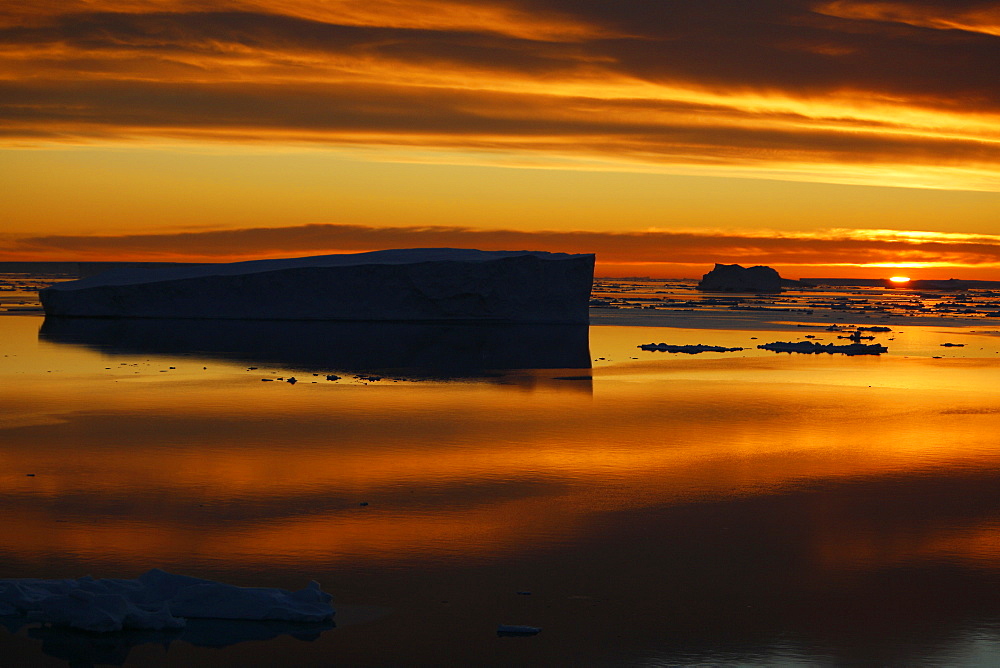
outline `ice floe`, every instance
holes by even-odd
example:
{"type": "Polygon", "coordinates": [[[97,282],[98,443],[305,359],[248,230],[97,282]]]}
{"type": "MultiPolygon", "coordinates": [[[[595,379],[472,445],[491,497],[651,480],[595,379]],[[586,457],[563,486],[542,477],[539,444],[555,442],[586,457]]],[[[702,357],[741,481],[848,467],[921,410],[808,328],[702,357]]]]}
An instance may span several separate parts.
{"type": "Polygon", "coordinates": [[[704,352],[726,352],[741,351],[745,348],[737,347],[731,348],[701,344],[679,345],[674,345],[663,343],[651,343],[649,344],[642,344],[636,347],[646,351],[653,351],[675,353],[697,354],[704,352]]]}
{"type": "Polygon", "coordinates": [[[885,346],[878,344],[862,344],[858,343],[843,345],[823,344],[812,341],[802,341],[798,342],[774,342],[760,345],[756,348],[778,352],[801,353],[821,353],[855,355],[868,355],[885,353],[889,350],[885,346]]]}
{"type": "Polygon", "coordinates": [[[73,579],[0,579],[0,616],[23,616],[26,621],[38,622],[96,632],[113,632],[128,629],[164,630],[184,627],[187,619],[209,619],[304,622],[322,622],[333,618],[332,596],[322,591],[316,581],[296,592],[275,588],[241,587],[198,578],[168,573],[159,569],[153,569],[133,580],[116,578],[96,579],[89,576],[73,579]]]}

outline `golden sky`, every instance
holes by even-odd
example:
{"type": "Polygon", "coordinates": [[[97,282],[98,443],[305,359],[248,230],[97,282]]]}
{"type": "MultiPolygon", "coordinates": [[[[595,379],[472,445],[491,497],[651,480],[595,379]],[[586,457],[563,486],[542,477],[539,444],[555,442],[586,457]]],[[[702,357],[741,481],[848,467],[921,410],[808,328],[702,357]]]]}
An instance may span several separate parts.
{"type": "Polygon", "coordinates": [[[887,2],[856,0],[620,0],[39,0],[0,6],[0,179],[4,193],[0,233],[0,259],[69,259],[229,260],[414,246],[443,246],[596,252],[599,273],[694,277],[716,262],[773,265],[786,276],[879,276],[903,266],[911,276],[1000,278],[1000,2],[925,0],[887,2]]]}

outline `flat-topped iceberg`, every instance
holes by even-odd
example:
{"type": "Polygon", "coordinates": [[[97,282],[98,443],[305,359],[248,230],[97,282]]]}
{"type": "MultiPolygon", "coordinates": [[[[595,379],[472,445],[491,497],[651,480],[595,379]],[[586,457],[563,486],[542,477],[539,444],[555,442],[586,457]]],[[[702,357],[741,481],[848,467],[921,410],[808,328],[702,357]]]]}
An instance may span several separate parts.
{"type": "Polygon", "coordinates": [[[273,588],[254,588],[240,587],[153,569],[133,580],[112,578],[104,579],[91,578],[43,580],[26,578],[0,580],[0,615],[24,617],[27,621],[40,622],[95,632],[113,632],[128,629],[164,630],[184,627],[186,619],[273,620],[296,622],[322,622],[333,618],[332,597],[322,591],[316,582],[296,592],[273,588]]]}
{"type": "Polygon", "coordinates": [[[94,317],[194,318],[231,319],[395,321],[479,321],[549,323],[588,323],[588,303],[593,279],[594,255],[533,251],[489,251],[441,248],[384,250],[365,253],[158,268],[117,268],[89,278],[56,284],[39,292],[47,315],[94,317]]]}

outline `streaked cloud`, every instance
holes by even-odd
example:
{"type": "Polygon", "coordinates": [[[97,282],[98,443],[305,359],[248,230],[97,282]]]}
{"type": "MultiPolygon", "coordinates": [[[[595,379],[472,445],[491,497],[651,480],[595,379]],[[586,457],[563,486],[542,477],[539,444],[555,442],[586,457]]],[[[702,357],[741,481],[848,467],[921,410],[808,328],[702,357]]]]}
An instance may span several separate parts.
{"type": "Polygon", "coordinates": [[[422,160],[605,170],[631,170],[957,189],[1000,191],[1000,44],[995,35],[997,3],[761,0],[736,12],[732,2],[549,0],[509,2],[361,0],[201,1],[51,0],[0,9],[0,142],[13,146],[37,146],[55,142],[101,143],[163,141],[391,147],[400,160],[417,148],[422,160]]]}
{"type": "Polygon", "coordinates": [[[853,0],[836,0],[816,6],[816,11],[835,17],[900,23],[914,26],[946,30],[962,30],[1000,36],[1000,7],[996,2],[939,0],[916,2],[896,2],[853,0]]]}
{"type": "Polygon", "coordinates": [[[26,236],[8,239],[5,260],[71,259],[76,260],[116,258],[128,260],[217,261],[361,251],[400,247],[472,247],[489,250],[522,249],[598,253],[598,266],[653,265],[667,271],[670,265],[700,265],[710,267],[714,262],[772,265],[803,270],[818,267],[1000,267],[1000,236],[887,230],[833,230],[800,233],[774,232],[743,233],[722,231],[547,231],[491,230],[451,226],[383,227],[354,225],[318,224],[279,228],[259,228],[155,234],[88,236],[26,236]]]}

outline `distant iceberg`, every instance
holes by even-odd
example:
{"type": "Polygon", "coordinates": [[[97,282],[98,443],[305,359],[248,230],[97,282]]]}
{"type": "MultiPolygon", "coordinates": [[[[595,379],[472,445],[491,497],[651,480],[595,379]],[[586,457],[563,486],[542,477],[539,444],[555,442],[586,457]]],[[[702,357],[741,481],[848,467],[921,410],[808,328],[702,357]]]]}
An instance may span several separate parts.
{"type": "Polygon", "coordinates": [[[777,271],[770,267],[764,266],[757,266],[745,268],[737,264],[729,265],[716,263],[712,271],[704,275],[697,287],[698,290],[713,292],[737,292],[778,293],[782,292],[782,280],[777,271]]]}
{"type": "Polygon", "coordinates": [[[47,315],[86,317],[195,318],[228,319],[384,321],[480,321],[526,323],[587,323],[589,298],[593,279],[594,255],[522,251],[490,251],[442,248],[385,250],[365,253],[158,268],[117,268],[92,277],[56,284],[39,292],[47,315]]]}
{"type": "Polygon", "coordinates": [[[104,579],[90,578],[45,580],[28,578],[0,580],[0,616],[23,616],[26,621],[39,622],[94,632],[115,632],[127,629],[165,630],[185,627],[187,618],[259,621],[321,622],[330,620],[334,614],[330,595],[321,591],[316,581],[296,592],[273,588],[245,588],[153,569],[133,580],[112,578],[104,579]]]}

